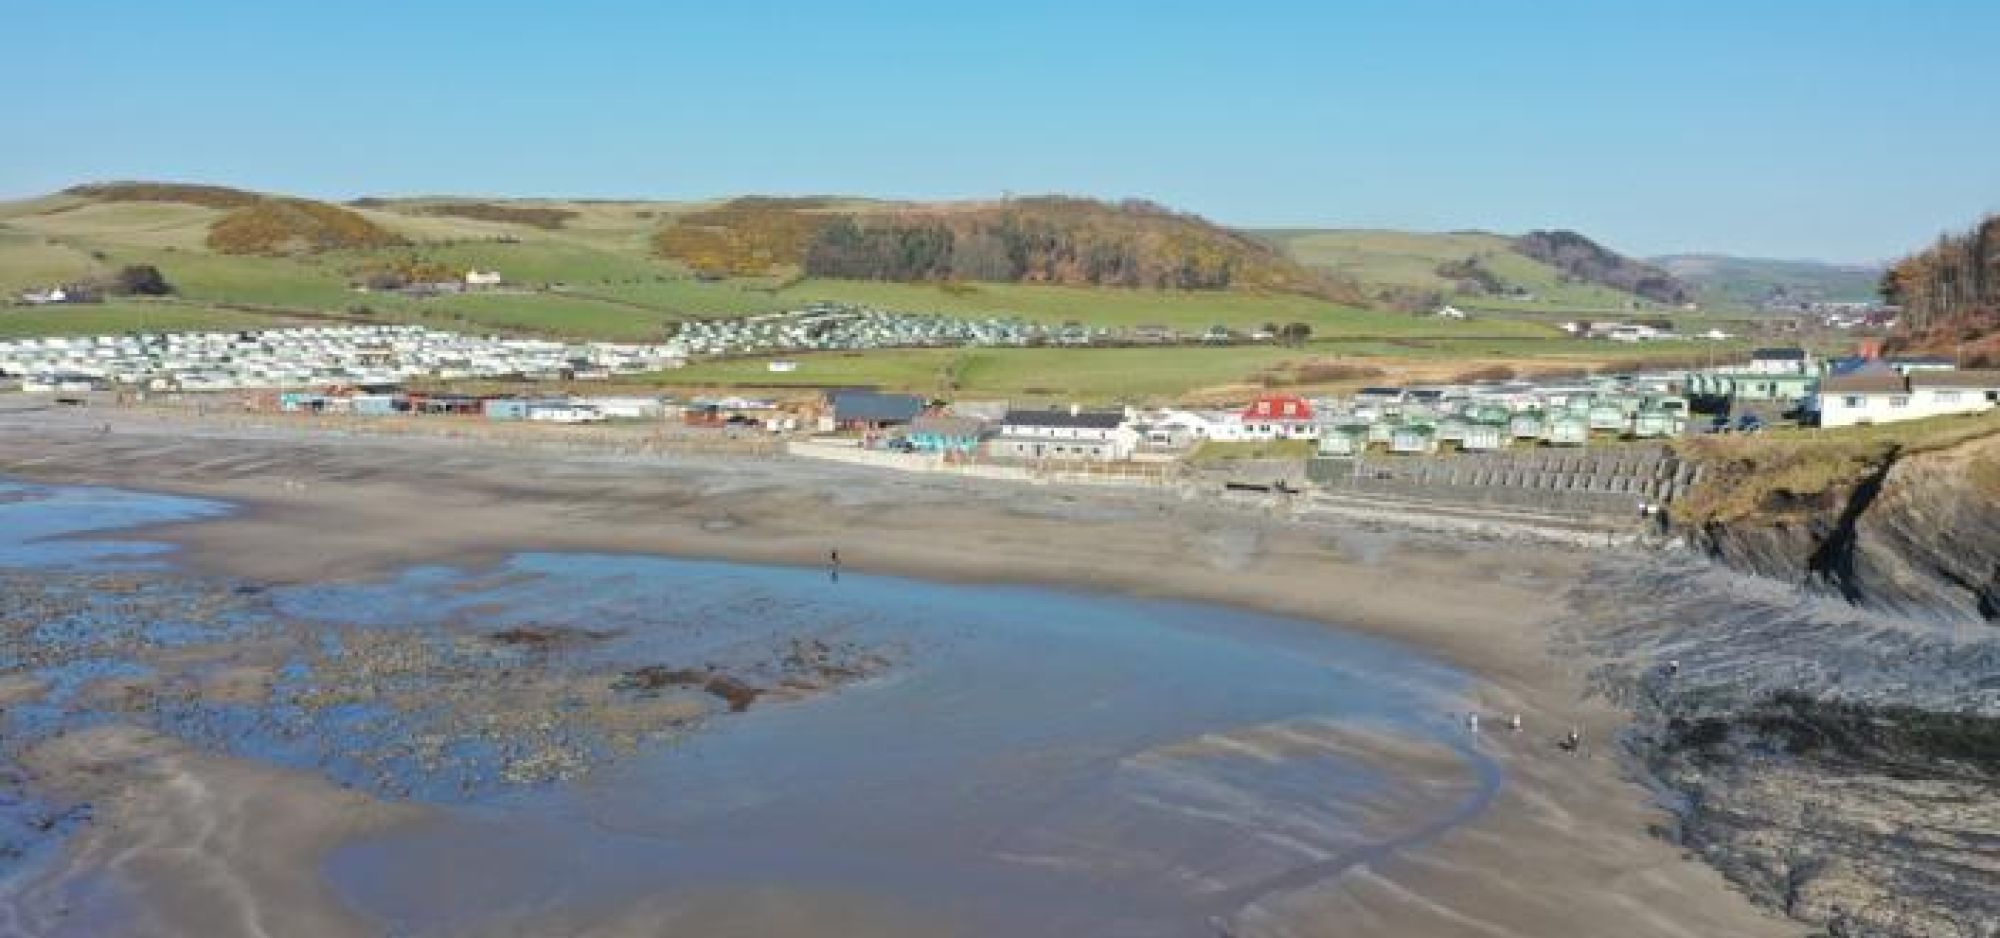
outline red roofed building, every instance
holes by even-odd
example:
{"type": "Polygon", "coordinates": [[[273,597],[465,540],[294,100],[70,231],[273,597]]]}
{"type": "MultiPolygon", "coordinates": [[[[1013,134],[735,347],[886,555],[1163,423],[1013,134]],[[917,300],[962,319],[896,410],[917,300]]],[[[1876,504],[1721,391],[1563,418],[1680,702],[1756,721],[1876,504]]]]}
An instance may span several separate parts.
{"type": "Polygon", "coordinates": [[[1290,395],[1265,395],[1253,401],[1239,416],[1242,426],[1242,438],[1252,440],[1285,439],[1314,439],[1318,435],[1312,405],[1301,397],[1290,395]]]}

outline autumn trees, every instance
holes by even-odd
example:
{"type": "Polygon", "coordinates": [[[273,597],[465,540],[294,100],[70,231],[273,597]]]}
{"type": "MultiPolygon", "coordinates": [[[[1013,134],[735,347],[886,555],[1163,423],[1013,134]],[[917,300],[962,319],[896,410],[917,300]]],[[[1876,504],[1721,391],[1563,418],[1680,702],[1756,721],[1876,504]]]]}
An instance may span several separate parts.
{"type": "Polygon", "coordinates": [[[982,203],[913,206],[836,204],[823,200],[742,199],[684,217],[655,235],[655,249],[704,273],[722,276],[756,275],[790,267],[816,277],[917,282],[1012,282],[1192,290],[1249,289],[1314,293],[1350,302],[1361,299],[1351,284],[1305,269],[1263,241],[1143,202],[1109,203],[1061,196],[982,203]]]}
{"type": "Polygon", "coordinates": [[[1901,307],[1905,331],[1924,332],[1962,320],[1982,319],[2000,316],[2000,215],[1989,216],[1963,234],[1943,236],[1932,247],[1898,261],[1884,275],[1881,287],[1885,300],[1901,307]]]}

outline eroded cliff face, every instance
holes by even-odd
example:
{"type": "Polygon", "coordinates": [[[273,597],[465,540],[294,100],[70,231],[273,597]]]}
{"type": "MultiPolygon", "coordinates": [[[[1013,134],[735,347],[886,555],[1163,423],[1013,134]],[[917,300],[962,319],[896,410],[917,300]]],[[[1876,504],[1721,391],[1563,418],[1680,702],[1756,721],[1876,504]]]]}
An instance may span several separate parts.
{"type": "Polygon", "coordinates": [[[1904,457],[1891,448],[1851,479],[1805,495],[1779,491],[1763,495],[1758,511],[1726,520],[1699,520],[1685,534],[1696,547],[1735,569],[1840,595],[1856,605],[1918,618],[2000,624],[2000,435],[1942,450],[1904,457]]]}

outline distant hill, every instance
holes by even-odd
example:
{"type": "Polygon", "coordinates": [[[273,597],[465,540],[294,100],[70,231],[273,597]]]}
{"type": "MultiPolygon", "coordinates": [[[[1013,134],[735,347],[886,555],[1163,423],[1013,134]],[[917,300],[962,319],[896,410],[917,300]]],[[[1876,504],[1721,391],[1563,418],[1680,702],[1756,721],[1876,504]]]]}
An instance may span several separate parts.
{"type": "Polygon", "coordinates": [[[902,282],[958,281],[1189,290],[1241,289],[1309,294],[1352,303],[1363,301],[1360,291],[1345,278],[1308,269],[1265,241],[1153,204],[1049,196],[993,202],[925,203],[877,203],[823,199],[744,198],[677,218],[654,237],[657,252],[710,274],[743,276],[793,270],[815,277],[902,282]]]}
{"type": "Polygon", "coordinates": [[[1691,302],[1694,297],[1692,289],[1663,270],[1619,254],[1574,231],[1551,230],[1530,232],[1514,239],[1511,245],[1515,251],[1554,267],[1574,280],[1598,284],[1663,304],[1676,305],[1691,302]]]}
{"type": "Polygon", "coordinates": [[[250,205],[266,196],[246,190],[210,185],[163,182],[108,182],[77,185],[65,190],[62,194],[103,202],[155,202],[178,203],[224,210],[229,210],[250,205]]]}
{"type": "Polygon", "coordinates": [[[215,251],[230,254],[271,254],[388,247],[406,243],[401,237],[344,208],[315,200],[271,195],[212,185],[146,182],[117,182],[81,185],[65,190],[63,194],[98,203],[175,203],[225,211],[209,225],[206,245],[215,251]]]}
{"type": "Polygon", "coordinates": [[[1878,289],[1883,270],[1874,266],[1829,264],[1824,262],[1733,257],[1713,254],[1684,254],[1648,258],[1649,263],[1662,269],[1693,288],[1698,301],[1707,306],[1745,306],[1782,305],[1821,302],[1866,302],[1878,299],[1878,289]]]}
{"type": "Polygon", "coordinates": [[[1449,302],[1474,306],[1529,310],[1626,310],[1651,304],[1676,306],[1683,290],[1657,289],[1664,274],[1602,248],[1583,236],[1540,233],[1519,238],[1481,231],[1422,232],[1364,229],[1274,229],[1255,232],[1301,263],[1355,280],[1376,303],[1422,311],[1449,302]],[[1634,292],[1642,284],[1647,293],[1634,292]]]}
{"type": "MultiPolygon", "coordinates": [[[[690,319],[765,313],[830,301],[971,317],[1010,316],[1112,329],[1154,323],[1193,333],[1218,325],[1248,333],[1272,324],[1305,323],[1322,335],[1402,334],[1451,326],[1357,309],[1368,304],[1343,278],[1299,264],[1262,239],[1151,206],[1064,200],[924,204],[843,198],[685,201],[468,197],[448,194],[357,198],[340,204],[214,185],[118,181],[0,203],[0,336],[60,332],[104,334],[164,326],[228,328],[297,316],[371,322],[419,322],[457,329],[625,340],[658,338],[690,319]],[[102,280],[133,264],[152,266],[176,288],[173,298],[122,298],[94,308],[30,309],[4,302],[23,290],[102,280]],[[499,272],[507,283],[500,289],[428,292],[388,289],[389,280],[455,279],[474,269],[499,272]],[[952,236],[947,252],[935,240],[940,228],[952,236]],[[819,241],[821,227],[837,222],[836,233],[819,241]]],[[[1480,333],[1511,332],[1514,324],[1482,323],[1480,333]]]]}

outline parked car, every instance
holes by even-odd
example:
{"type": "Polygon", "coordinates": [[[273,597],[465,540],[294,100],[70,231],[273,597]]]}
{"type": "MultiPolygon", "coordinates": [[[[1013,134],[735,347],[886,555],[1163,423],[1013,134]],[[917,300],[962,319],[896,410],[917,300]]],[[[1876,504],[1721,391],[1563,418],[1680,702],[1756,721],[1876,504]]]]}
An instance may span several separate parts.
{"type": "Polygon", "coordinates": [[[1754,414],[1744,414],[1737,418],[1734,427],[1735,431],[1741,433],[1755,433],[1765,429],[1765,423],[1762,418],[1754,414]]]}
{"type": "Polygon", "coordinates": [[[1702,428],[1701,432],[1705,434],[1715,434],[1728,433],[1731,427],[1730,420],[1726,415],[1718,415],[1711,418],[1702,428]]]}

